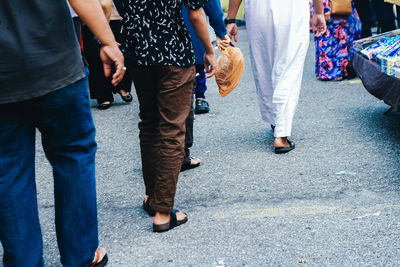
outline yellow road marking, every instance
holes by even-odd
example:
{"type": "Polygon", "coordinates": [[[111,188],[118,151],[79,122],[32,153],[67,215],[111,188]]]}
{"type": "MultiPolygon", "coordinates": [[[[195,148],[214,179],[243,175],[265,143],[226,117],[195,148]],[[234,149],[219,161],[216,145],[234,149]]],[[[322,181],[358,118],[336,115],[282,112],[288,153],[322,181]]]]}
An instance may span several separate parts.
{"type": "Polygon", "coordinates": [[[370,212],[381,211],[385,209],[400,209],[400,205],[377,205],[373,206],[346,207],[342,206],[301,206],[297,207],[277,208],[253,209],[236,210],[225,212],[220,212],[212,217],[216,219],[239,218],[249,219],[254,218],[272,217],[295,216],[309,216],[327,214],[336,214],[349,212],[353,211],[360,212],[370,212]]]}
{"type": "Polygon", "coordinates": [[[354,79],[352,80],[348,80],[342,81],[339,83],[344,84],[360,84],[363,82],[359,79],[354,79]]]}

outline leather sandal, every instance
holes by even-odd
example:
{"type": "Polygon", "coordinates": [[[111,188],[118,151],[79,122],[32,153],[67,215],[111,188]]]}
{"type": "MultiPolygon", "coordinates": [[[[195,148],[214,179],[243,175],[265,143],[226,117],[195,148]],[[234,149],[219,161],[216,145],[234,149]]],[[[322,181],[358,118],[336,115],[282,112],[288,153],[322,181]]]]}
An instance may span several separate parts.
{"type": "Polygon", "coordinates": [[[293,141],[287,140],[290,146],[288,147],[281,147],[275,148],[275,154],[281,154],[289,152],[295,148],[295,145],[293,141]]]}
{"type": "Polygon", "coordinates": [[[159,225],[153,224],[153,232],[163,232],[168,231],[187,222],[188,220],[187,214],[185,212],[184,214],[186,215],[185,219],[181,220],[177,220],[177,218],[176,213],[180,211],[176,209],[172,209],[174,210],[171,213],[171,217],[170,222],[163,224],[159,225]]]}

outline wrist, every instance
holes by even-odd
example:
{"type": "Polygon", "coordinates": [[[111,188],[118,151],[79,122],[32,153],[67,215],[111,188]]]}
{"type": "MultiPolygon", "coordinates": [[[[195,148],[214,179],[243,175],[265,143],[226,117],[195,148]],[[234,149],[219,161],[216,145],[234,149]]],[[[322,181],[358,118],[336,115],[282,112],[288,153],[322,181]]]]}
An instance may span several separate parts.
{"type": "Polygon", "coordinates": [[[225,25],[236,23],[237,20],[234,18],[228,18],[224,19],[224,21],[225,25]]]}
{"type": "Polygon", "coordinates": [[[214,54],[214,50],[212,46],[208,46],[210,47],[205,47],[205,53],[209,55],[213,55],[214,54]]]}

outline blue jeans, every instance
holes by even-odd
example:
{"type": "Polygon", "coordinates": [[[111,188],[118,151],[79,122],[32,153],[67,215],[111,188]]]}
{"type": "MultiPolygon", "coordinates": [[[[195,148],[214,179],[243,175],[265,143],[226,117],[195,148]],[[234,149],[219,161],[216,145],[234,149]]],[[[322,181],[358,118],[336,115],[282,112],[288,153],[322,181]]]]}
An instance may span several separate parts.
{"type": "Polygon", "coordinates": [[[53,167],[54,183],[56,229],[58,245],[61,256],[61,261],[64,266],[90,266],[98,245],[97,211],[95,181],[95,170],[94,165],[96,148],[95,135],[95,129],[91,113],[86,78],[67,87],[38,98],[22,102],[0,105],[0,240],[4,249],[3,266],[43,266],[43,249],[42,236],[39,222],[35,180],[35,132],[37,128],[41,133],[43,147],[47,158],[53,167]]]}
{"type": "Polygon", "coordinates": [[[203,65],[196,65],[196,73],[197,71],[196,79],[196,83],[195,87],[194,92],[196,98],[201,98],[205,99],[205,91],[207,90],[205,70],[203,65]]]}

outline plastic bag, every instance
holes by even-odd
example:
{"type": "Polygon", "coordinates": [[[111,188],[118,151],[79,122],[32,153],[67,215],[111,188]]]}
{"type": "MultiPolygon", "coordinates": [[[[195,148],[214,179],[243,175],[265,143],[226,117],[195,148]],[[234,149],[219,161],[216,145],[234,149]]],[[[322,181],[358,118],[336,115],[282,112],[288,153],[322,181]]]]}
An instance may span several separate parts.
{"type": "Polygon", "coordinates": [[[243,55],[240,49],[235,47],[229,47],[224,50],[222,55],[218,58],[217,63],[217,68],[215,74],[216,82],[219,88],[219,92],[222,97],[224,97],[230,93],[238,84],[240,80],[244,70],[244,60],[243,55]]]}

